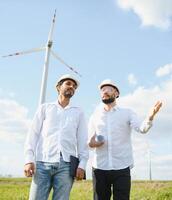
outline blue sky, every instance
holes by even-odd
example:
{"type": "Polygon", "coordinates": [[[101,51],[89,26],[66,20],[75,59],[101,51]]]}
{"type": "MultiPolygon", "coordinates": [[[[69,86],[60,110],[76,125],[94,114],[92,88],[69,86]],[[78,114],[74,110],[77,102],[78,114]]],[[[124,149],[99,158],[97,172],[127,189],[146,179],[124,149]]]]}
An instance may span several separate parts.
{"type": "MultiPolygon", "coordinates": [[[[114,80],[120,89],[121,95],[118,101],[120,105],[133,108],[143,120],[151,106],[159,99],[163,101],[164,105],[148,135],[143,136],[133,132],[133,146],[135,158],[135,167],[133,170],[133,179],[144,179],[148,178],[148,160],[147,155],[148,143],[152,152],[152,167],[154,179],[172,179],[172,173],[170,169],[172,166],[172,138],[171,115],[172,107],[170,103],[172,99],[171,91],[172,83],[172,64],[171,60],[172,44],[171,28],[172,3],[168,0],[145,0],[141,1],[131,0],[96,0],[88,1],[70,0],[57,1],[53,0],[49,1],[22,1],[18,0],[14,1],[6,0],[0,4],[1,13],[0,22],[1,26],[0,49],[0,55],[4,55],[15,52],[45,46],[55,8],[57,9],[57,15],[53,38],[53,50],[68,63],[73,66],[82,74],[81,85],[74,98],[73,101],[82,106],[88,119],[95,106],[100,100],[97,86],[103,79],[110,78],[114,80]]],[[[45,51],[40,52],[16,57],[0,58],[0,158],[3,162],[0,163],[0,174],[11,174],[17,176],[22,176],[23,160],[23,146],[29,125],[36,109],[38,104],[45,51]]],[[[46,101],[51,101],[55,100],[57,95],[54,86],[59,76],[66,73],[73,73],[51,56],[50,61],[46,101]]],[[[89,174],[90,161],[87,169],[89,174]]]]}

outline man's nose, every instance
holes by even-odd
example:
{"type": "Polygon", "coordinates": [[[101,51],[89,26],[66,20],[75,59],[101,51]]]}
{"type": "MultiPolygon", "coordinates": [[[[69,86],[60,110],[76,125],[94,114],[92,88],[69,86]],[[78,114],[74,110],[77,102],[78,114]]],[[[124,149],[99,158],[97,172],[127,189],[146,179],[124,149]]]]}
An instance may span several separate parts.
{"type": "Polygon", "coordinates": [[[74,85],[70,85],[69,88],[72,88],[74,91],[75,87],[74,85]]]}

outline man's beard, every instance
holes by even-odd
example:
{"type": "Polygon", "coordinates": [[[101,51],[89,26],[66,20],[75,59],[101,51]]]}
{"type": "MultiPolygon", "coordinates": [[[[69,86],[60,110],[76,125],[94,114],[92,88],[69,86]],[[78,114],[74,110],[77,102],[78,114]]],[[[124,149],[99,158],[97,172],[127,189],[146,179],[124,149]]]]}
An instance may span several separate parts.
{"type": "Polygon", "coordinates": [[[115,97],[110,97],[107,99],[102,99],[102,102],[106,104],[110,104],[114,102],[115,101],[115,97]]]}
{"type": "Polygon", "coordinates": [[[69,90],[65,90],[67,91],[64,91],[64,97],[69,98],[70,98],[74,95],[74,91],[69,90]]]}

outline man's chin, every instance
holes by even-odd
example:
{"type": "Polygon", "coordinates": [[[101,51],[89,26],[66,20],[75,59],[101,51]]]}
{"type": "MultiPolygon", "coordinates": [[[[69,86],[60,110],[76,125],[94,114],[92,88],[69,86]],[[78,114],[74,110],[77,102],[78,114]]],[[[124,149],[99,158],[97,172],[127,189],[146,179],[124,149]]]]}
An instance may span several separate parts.
{"type": "Polygon", "coordinates": [[[110,104],[114,102],[115,100],[115,98],[110,98],[106,99],[102,99],[102,102],[105,104],[110,104]]]}
{"type": "Polygon", "coordinates": [[[72,90],[68,90],[70,89],[66,90],[63,92],[63,94],[66,98],[70,98],[74,95],[74,91],[72,90]]]}
{"type": "Polygon", "coordinates": [[[73,95],[73,93],[67,93],[63,95],[67,98],[71,98],[73,95]]]}

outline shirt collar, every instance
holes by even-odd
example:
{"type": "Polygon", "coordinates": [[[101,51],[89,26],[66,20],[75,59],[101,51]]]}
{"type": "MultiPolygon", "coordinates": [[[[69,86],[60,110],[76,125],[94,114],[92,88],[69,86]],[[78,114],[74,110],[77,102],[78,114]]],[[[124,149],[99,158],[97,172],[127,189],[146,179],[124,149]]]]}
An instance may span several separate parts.
{"type": "Polygon", "coordinates": [[[64,108],[59,104],[58,100],[56,100],[55,103],[56,104],[58,108],[62,109],[66,109],[73,108],[78,107],[76,106],[70,101],[69,100],[69,104],[64,108]]]}
{"type": "MultiPolygon", "coordinates": [[[[99,107],[101,110],[101,111],[106,112],[104,108],[104,105],[105,104],[101,103],[100,102],[99,107]]],[[[116,105],[113,107],[112,108],[110,111],[113,112],[111,111],[116,111],[120,109],[118,105],[116,105]]]]}

